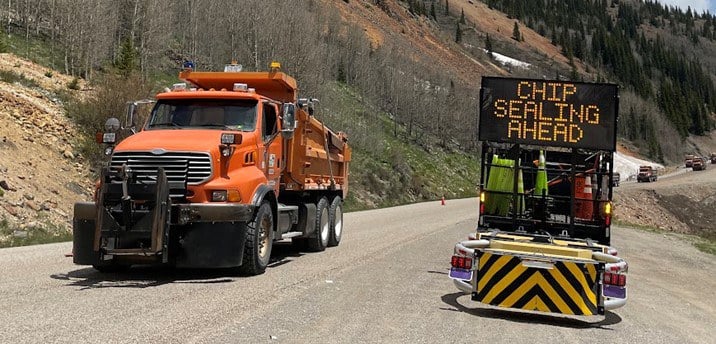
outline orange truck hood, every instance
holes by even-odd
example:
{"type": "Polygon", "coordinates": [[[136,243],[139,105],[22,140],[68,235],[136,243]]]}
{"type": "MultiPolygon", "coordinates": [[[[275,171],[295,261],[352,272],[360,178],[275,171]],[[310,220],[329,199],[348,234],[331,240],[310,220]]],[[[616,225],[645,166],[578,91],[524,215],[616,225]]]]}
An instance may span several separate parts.
{"type": "Polygon", "coordinates": [[[206,152],[217,151],[220,144],[221,133],[226,131],[218,130],[204,130],[182,129],[169,129],[167,130],[153,130],[143,131],[128,137],[118,144],[115,151],[150,151],[154,149],[163,149],[169,151],[187,151],[206,152]]]}

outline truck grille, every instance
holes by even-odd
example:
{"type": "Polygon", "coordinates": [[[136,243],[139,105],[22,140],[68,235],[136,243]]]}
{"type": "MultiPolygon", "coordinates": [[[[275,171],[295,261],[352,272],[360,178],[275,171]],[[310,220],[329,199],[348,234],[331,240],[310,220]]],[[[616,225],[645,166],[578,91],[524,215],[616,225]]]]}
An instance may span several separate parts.
{"type": "Polygon", "coordinates": [[[212,164],[210,155],[207,153],[183,152],[167,152],[163,154],[154,154],[150,152],[115,152],[112,157],[111,162],[111,167],[116,168],[120,167],[125,164],[134,172],[139,180],[149,182],[153,181],[159,167],[163,167],[167,176],[168,181],[172,183],[182,183],[186,182],[189,185],[195,185],[200,184],[208,180],[212,174],[212,164]]]}

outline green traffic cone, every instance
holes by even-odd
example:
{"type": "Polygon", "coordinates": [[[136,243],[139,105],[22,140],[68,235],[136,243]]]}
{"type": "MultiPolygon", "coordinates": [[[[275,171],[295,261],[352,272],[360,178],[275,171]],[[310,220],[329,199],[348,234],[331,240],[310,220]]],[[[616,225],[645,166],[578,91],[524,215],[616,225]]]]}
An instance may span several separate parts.
{"type": "Polygon", "coordinates": [[[535,187],[533,193],[536,196],[548,195],[548,187],[546,167],[546,155],[545,151],[541,150],[540,149],[540,153],[537,172],[535,182],[535,187]]]}

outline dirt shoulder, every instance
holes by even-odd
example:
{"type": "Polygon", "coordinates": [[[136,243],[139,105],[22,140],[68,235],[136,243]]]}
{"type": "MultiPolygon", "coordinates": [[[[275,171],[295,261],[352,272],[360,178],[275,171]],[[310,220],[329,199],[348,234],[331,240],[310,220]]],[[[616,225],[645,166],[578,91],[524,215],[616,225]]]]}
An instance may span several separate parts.
{"type": "Polygon", "coordinates": [[[660,178],[656,182],[648,183],[626,182],[619,187],[614,189],[614,196],[616,220],[624,223],[681,233],[697,234],[709,237],[716,237],[716,219],[714,213],[716,198],[716,166],[709,164],[705,171],[694,171],[680,167],[673,172],[660,178]]]}

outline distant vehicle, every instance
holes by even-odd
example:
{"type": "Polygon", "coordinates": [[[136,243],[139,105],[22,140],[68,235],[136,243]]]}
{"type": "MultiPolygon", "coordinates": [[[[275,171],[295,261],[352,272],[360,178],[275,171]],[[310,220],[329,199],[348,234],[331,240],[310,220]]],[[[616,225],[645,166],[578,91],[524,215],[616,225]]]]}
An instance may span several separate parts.
{"type": "Polygon", "coordinates": [[[692,162],[692,167],[693,171],[698,171],[705,170],[707,166],[706,167],[706,162],[703,158],[699,157],[695,157],[692,162]]]}
{"type": "Polygon", "coordinates": [[[712,164],[716,164],[716,152],[712,152],[710,155],[710,161],[712,164]]]}
{"type": "Polygon", "coordinates": [[[612,186],[614,187],[618,187],[620,183],[620,173],[614,171],[612,181],[612,186]]]}
{"type": "Polygon", "coordinates": [[[693,160],[695,156],[692,154],[686,154],[685,157],[685,167],[687,168],[692,167],[693,160]]]}
{"type": "Polygon", "coordinates": [[[657,176],[656,171],[652,166],[639,166],[639,171],[637,175],[637,181],[640,182],[653,182],[657,180],[657,176]]]}

